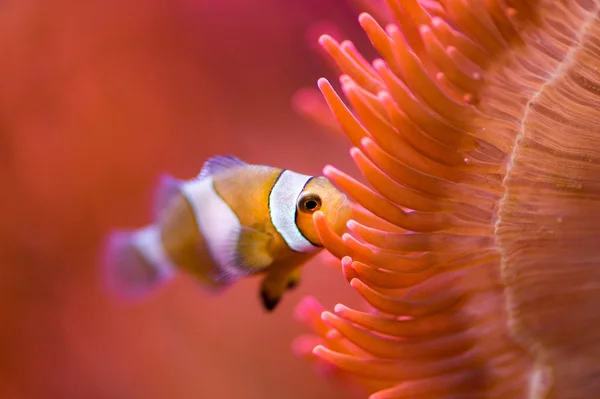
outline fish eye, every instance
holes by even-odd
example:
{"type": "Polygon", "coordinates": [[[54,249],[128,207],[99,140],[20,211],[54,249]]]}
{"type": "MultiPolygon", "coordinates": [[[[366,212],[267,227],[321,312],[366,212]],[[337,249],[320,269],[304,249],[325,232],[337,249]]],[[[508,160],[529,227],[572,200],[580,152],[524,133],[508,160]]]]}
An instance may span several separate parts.
{"type": "Polygon", "coordinates": [[[307,194],[300,197],[298,201],[298,207],[301,212],[308,213],[313,213],[317,211],[321,207],[322,203],[321,199],[318,195],[314,194],[307,194]]]}

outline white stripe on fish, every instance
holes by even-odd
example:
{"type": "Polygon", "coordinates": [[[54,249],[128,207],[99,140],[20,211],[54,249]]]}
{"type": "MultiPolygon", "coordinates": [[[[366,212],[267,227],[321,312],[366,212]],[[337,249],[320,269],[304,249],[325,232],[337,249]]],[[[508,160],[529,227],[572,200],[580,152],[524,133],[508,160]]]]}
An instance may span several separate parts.
{"type": "Polygon", "coordinates": [[[207,243],[210,254],[224,274],[214,277],[224,282],[231,281],[247,275],[243,268],[236,265],[234,248],[238,238],[241,226],[239,219],[229,206],[215,191],[213,187],[213,179],[210,175],[199,180],[193,180],[183,184],[182,191],[193,208],[197,224],[207,243]]]}
{"type": "Polygon", "coordinates": [[[314,245],[308,240],[304,236],[300,231],[296,223],[297,201],[305,186],[312,176],[302,175],[285,169],[274,184],[269,197],[269,205],[271,220],[275,228],[279,233],[290,248],[297,252],[313,253],[322,249],[314,245]]]}

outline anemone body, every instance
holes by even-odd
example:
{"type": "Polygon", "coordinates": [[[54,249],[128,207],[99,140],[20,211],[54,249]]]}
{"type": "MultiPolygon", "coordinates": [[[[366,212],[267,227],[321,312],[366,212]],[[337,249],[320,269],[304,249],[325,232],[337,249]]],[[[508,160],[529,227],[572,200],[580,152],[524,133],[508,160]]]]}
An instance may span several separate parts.
{"type": "MultiPolygon", "coordinates": [[[[441,1],[387,0],[392,23],[384,27],[366,13],[358,19],[381,58],[368,63],[349,42],[339,43],[325,35],[319,41],[343,72],[340,81],[346,104],[324,78],[318,84],[332,113],[354,146],[349,153],[371,187],[330,166],[324,173],[358,202],[355,220],[349,224],[350,233],[338,238],[318,214],[315,218],[323,243],[341,260],[345,277],[374,310],[363,313],[338,304],[332,312],[323,310],[320,321],[311,323],[322,338],[312,352],[318,357],[357,377],[373,393],[371,398],[531,398],[552,397],[587,398],[600,396],[600,365],[599,248],[594,241],[600,205],[600,4],[594,1],[445,0],[441,1]]],[[[318,304],[304,303],[303,312],[315,314],[322,312],[318,304]]]]}

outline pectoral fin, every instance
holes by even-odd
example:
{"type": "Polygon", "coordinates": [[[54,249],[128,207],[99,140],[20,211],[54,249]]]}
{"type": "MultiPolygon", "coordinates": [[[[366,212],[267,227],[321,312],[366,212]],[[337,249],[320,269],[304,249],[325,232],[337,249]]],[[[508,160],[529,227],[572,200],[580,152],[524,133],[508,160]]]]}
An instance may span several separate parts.
{"type": "Polygon", "coordinates": [[[292,290],[296,288],[299,284],[301,279],[301,273],[302,269],[299,267],[295,269],[288,275],[288,276],[286,288],[288,290],[292,290]]]}
{"type": "Polygon", "coordinates": [[[280,301],[281,300],[281,296],[275,297],[271,297],[267,291],[261,289],[260,293],[261,299],[263,306],[266,310],[270,312],[273,311],[280,301]]]}
{"type": "Polygon", "coordinates": [[[272,264],[273,258],[269,252],[269,246],[273,237],[272,235],[246,226],[242,226],[239,235],[236,252],[236,260],[237,264],[252,271],[258,271],[263,269],[272,264]]]}
{"type": "Polygon", "coordinates": [[[271,273],[266,275],[261,282],[260,289],[260,295],[263,306],[268,312],[273,311],[280,301],[282,297],[285,290],[285,286],[286,282],[285,277],[279,274],[276,275],[271,273]]]}
{"type": "Polygon", "coordinates": [[[264,308],[268,311],[273,311],[281,300],[286,290],[292,289],[299,283],[301,272],[301,268],[299,267],[286,274],[275,271],[266,275],[262,281],[260,287],[260,295],[264,308]]]}

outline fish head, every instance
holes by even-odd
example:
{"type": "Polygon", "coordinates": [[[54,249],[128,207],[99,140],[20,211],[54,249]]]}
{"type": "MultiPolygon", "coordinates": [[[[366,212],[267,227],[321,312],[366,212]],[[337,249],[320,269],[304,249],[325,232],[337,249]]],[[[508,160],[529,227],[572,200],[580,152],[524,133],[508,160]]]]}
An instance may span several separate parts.
{"type": "Polygon", "coordinates": [[[320,246],[322,245],[314,224],[312,216],[315,212],[319,211],[323,212],[329,225],[336,234],[341,235],[346,229],[346,223],[351,217],[351,207],[350,202],[344,193],[335,187],[326,177],[321,176],[312,178],[306,185],[298,197],[296,205],[297,209],[296,216],[296,224],[303,235],[312,243],[320,246]]]}

